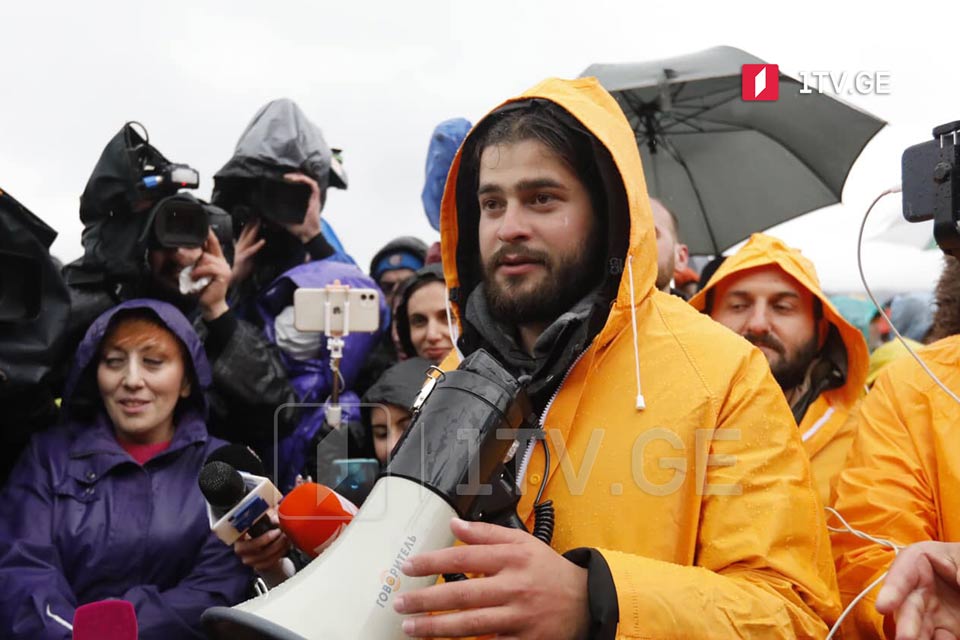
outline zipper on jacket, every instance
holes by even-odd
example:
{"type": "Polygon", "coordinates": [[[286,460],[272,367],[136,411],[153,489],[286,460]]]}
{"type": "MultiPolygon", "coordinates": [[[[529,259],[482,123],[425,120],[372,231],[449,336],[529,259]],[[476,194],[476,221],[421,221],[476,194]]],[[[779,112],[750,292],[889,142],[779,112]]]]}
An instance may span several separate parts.
{"type": "MultiPolygon", "coordinates": [[[[592,343],[577,356],[577,357],[567,370],[545,407],[541,415],[537,426],[543,431],[547,415],[555,400],[567,379],[573,370],[592,345],[592,343]]],[[[529,442],[521,460],[517,478],[517,486],[521,487],[534,449],[537,443],[537,439],[535,438],[529,442]]]]}

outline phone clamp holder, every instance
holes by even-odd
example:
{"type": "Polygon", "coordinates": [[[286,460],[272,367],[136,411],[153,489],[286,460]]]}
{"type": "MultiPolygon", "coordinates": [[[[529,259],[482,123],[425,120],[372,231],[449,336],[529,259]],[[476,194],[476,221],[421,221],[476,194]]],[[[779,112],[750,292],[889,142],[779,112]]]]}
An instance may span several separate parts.
{"type": "MultiPolygon", "coordinates": [[[[345,345],[345,337],[349,335],[350,309],[350,300],[346,298],[343,305],[343,331],[331,331],[333,324],[333,305],[329,299],[324,302],[325,324],[324,333],[330,357],[330,368],[333,373],[332,388],[330,399],[325,408],[325,418],[328,425],[338,430],[342,422],[342,408],[339,403],[340,385],[342,378],[340,367],[345,345]]],[[[326,288],[350,289],[348,285],[341,285],[338,280],[326,288]]]]}

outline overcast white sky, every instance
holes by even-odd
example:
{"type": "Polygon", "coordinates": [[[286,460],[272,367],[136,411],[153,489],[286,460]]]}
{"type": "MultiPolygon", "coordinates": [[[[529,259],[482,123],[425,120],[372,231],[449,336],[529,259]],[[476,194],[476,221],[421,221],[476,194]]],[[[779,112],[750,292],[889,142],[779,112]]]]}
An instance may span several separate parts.
{"type": "MultiPolygon", "coordinates": [[[[189,163],[201,171],[200,197],[209,197],[213,174],[227,161],[242,130],[259,106],[278,96],[292,97],[322,129],[329,144],[342,148],[351,188],[331,191],[324,214],[363,268],[377,248],[396,235],[415,234],[430,242],[439,238],[426,222],[420,201],[426,149],[433,126],[444,119],[461,115],[475,121],[495,104],[548,76],[575,77],[591,63],[640,61],[682,54],[724,44],[741,48],[793,74],[804,70],[889,71],[892,95],[849,98],[854,103],[891,123],[868,147],[848,179],[844,205],[814,214],[779,231],[815,259],[825,282],[850,275],[859,217],[877,192],[898,181],[901,149],[929,138],[933,126],[960,118],[960,88],[956,81],[956,55],[942,5],[926,7],[924,2],[897,3],[895,14],[871,13],[837,1],[781,3],[651,2],[482,0],[395,2],[133,2],[105,2],[6,2],[0,10],[0,184],[60,232],[52,252],[66,262],[81,255],[78,198],[104,145],[128,119],[145,123],[152,141],[170,160],[189,163]]],[[[878,250],[867,257],[868,274],[888,283],[891,255],[878,250]]],[[[922,272],[922,283],[936,276],[936,265],[895,265],[898,273],[922,272]]],[[[879,215],[896,218],[900,200],[891,197],[879,215]]]]}

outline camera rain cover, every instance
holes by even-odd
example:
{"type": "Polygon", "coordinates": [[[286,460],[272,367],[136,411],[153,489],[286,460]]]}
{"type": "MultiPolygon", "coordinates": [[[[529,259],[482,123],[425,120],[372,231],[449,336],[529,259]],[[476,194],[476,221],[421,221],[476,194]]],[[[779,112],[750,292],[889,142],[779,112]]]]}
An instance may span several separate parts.
{"type": "Polygon", "coordinates": [[[247,194],[234,191],[249,189],[251,184],[265,179],[282,183],[284,173],[301,172],[316,180],[322,192],[329,187],[347,189],[347,177],[339,160],[328,145],[319,127],[309,120],[296,103],[286,98],[271,101],[257,112],[239,139],[232,158],[215,174],[213,202],[232,213],[234,205],[240,204],[247,194]]]}
{"type": "Polygon", "coordinates": [[[148,221],[144,196],[139,186],[146,167],[166,166],[170,162],[138,132],[133,123],[128,122],[106,145],[87,183],[80,200],[80,216],[84,226],[82,241],[85,252],[83,260],[83,268],[104,272],[114,277],[135,277],[139,274],[144,248],[140,238],[148,221]]]}
{"type": "Polygon", "coordinates": [[[57,236],[56,232],[0,188],[0,398],[10,397],[30,385],[40,383],[58,361],[70,308],[69,296],[56,262],[49,254],[49,246],[57,236]]]}

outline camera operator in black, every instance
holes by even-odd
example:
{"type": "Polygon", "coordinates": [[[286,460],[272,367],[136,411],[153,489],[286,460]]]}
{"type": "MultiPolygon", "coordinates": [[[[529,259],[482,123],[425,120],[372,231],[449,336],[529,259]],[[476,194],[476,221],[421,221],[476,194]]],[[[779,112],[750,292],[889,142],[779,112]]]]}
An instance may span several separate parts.
{"type": "Polygon", "coordinates": [[[233,279],[238,291],[238,305],[241,316],[256,322],[257,314],[251,307],[255,296],[284,272],[307,261],[327,259],[353,263],[352,259],[336,248],[324,235],[321,217],[328,187],[347,189],[347,179],[339,158],[339,151],[328,146],[321,132],[291,99],[277,99],[268,103],[257,112],[240,137],[233,156],[214,176],[215,186],[212,199],[215,204],[230,213],[236,238],[236,253],[233,268],[233,279]]]}
{"type": "Polygon", "coordinates": [[[0,406],[4,407],[0,419],[0,487],[4,484],[8,474],[33,433],[52,425],[57,420],[58,411],[50,381],[55,366],[59,364],[70,310],[69,294],[60,274],[60,264],[48,251],[56,236],[56,232],[0,188],[0,406]]]}
{"type": "Polygon", "coordinates": [[[108,308],[130,298],[150,297],[174,304],[190,318],[203,342],[214,373],[210,397],[210,430],[215,436],[261,448],[273,440],[275,418],[282,435],[290,430],[297,416],[291,409],[275,415],[278,406],[297,401],[275,348],[257,328],[236,317],[227,300],[232,271],[225,255],[232,253],[232,236],[228,214],[178,189],[197,186],[197,173],[184,165],[173,165],[128,123],[106,146],[81,196],[80,215],[85,226],[82,237],[85,256],[63,268],[73,307],[67,343],[76,345],[91,321],[108,308]],[[179,286],[181,272],[192,267],[192,281],[209,278],[209,283],[198,292],[183,295],[179,286]]]}

